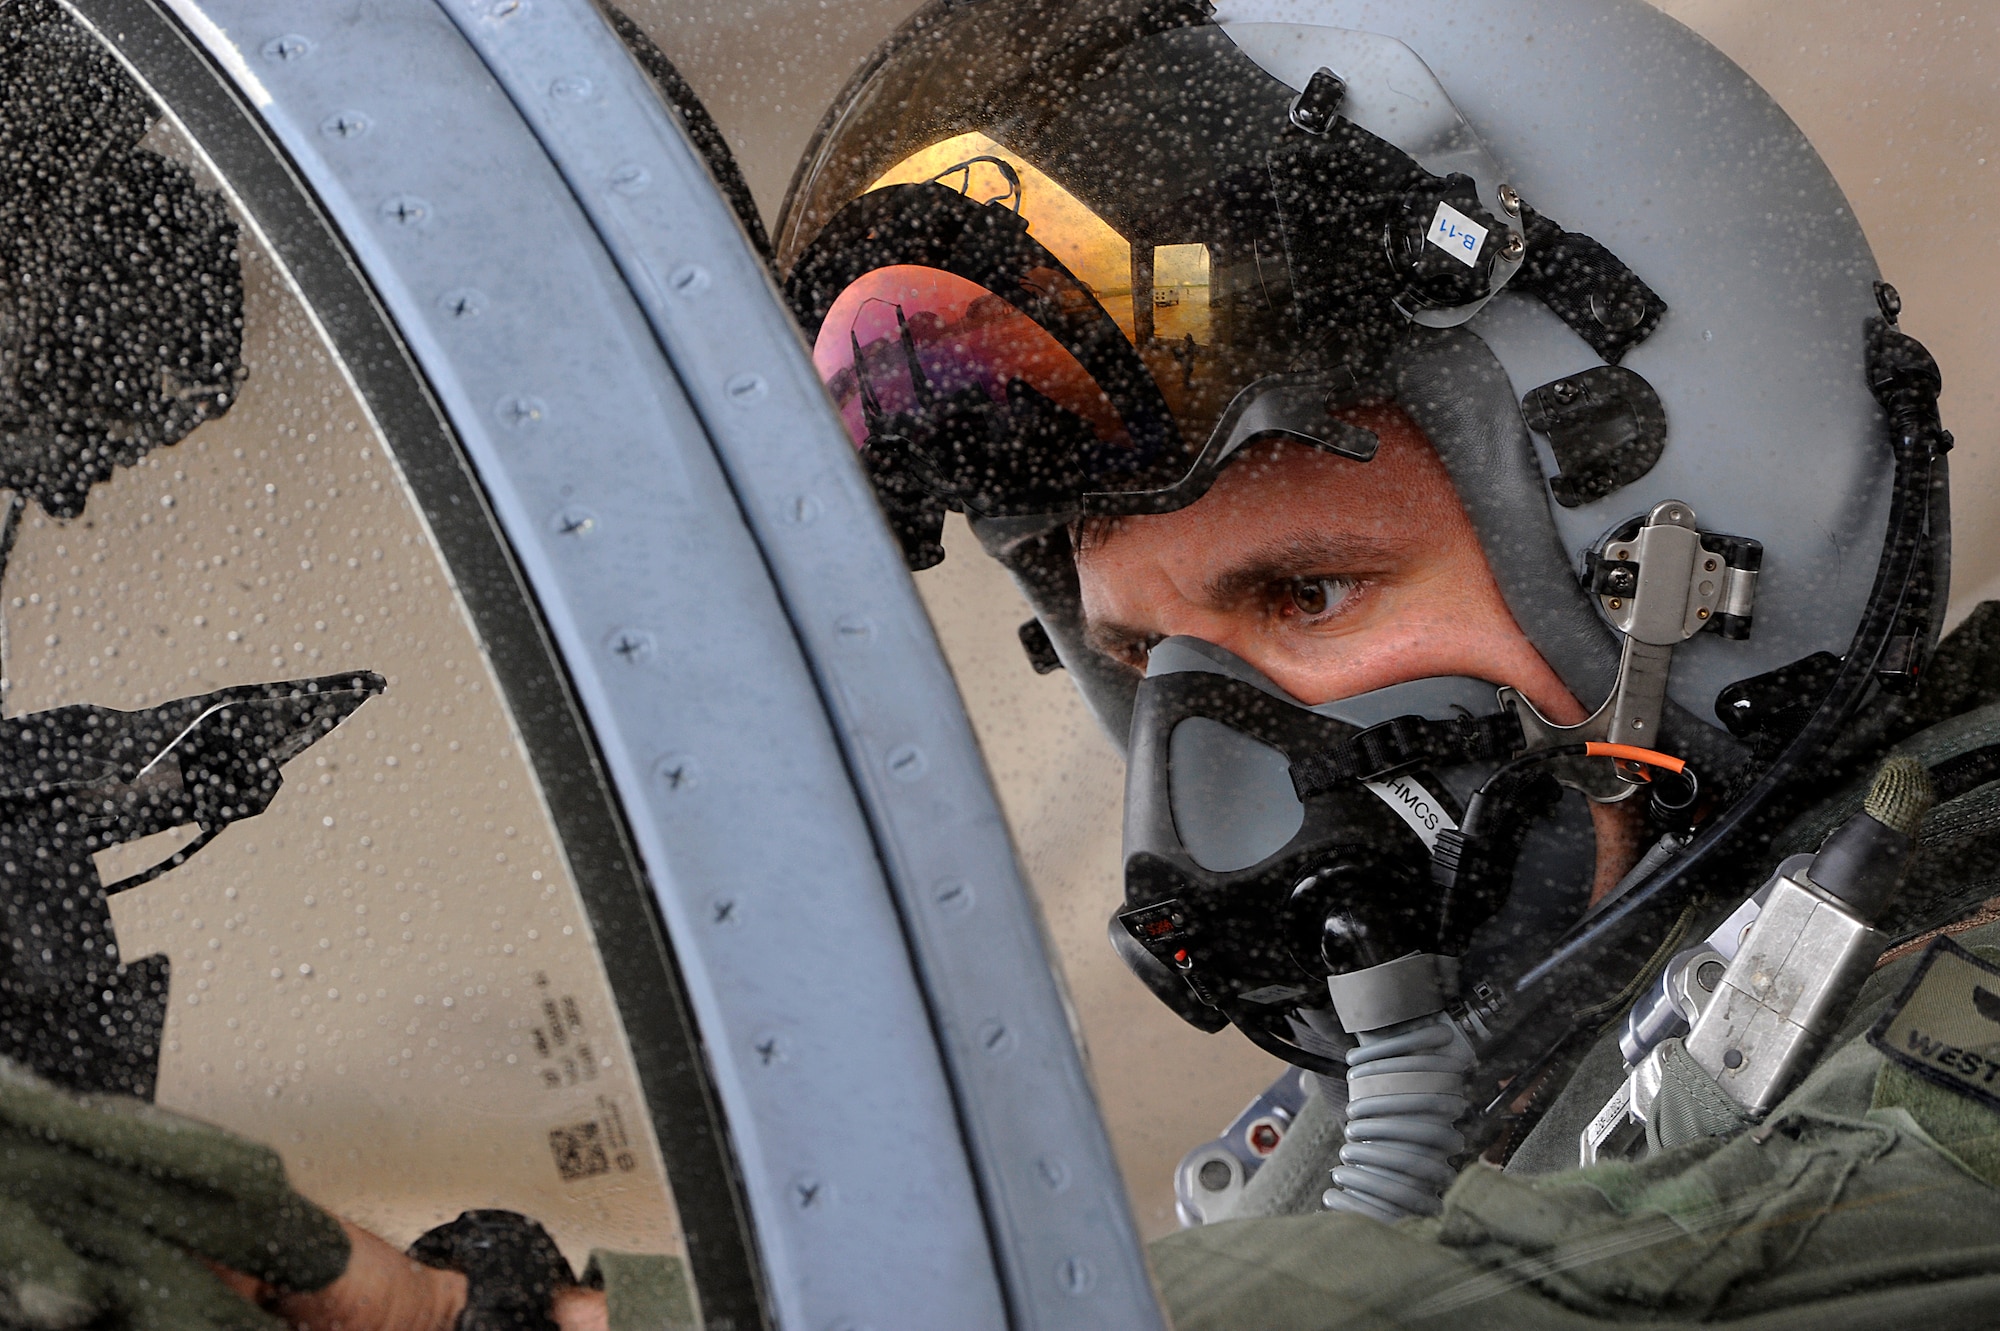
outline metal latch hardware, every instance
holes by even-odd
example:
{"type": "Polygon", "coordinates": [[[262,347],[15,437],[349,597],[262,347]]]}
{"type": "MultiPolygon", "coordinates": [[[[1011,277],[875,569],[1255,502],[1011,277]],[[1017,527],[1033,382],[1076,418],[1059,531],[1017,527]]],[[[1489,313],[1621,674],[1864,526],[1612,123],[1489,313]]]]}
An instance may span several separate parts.
{"type": "MultiPolygon", "coordinates": [[[[1701,534],[1691,505],[1668,500],[1609,536],[1586,564],[1589,589],[1624,640],[1618,672],[1611,695],[1590,719],[1570,727],[1548,722],[1517,690],[1502,688],[1499,696],[1520,718],[1528,752],[1558,745],[1596,741],[1656,748],[1674,647],[1710,625],[1725,608],[1747,630],[1762,547],[1755,541],[1701,534]]],[[[1599,759],[1557,759],[1550,766],[1557,779],[1603,804],[1624,800],[1639,787],[1615,765],[1599,759]]]]}

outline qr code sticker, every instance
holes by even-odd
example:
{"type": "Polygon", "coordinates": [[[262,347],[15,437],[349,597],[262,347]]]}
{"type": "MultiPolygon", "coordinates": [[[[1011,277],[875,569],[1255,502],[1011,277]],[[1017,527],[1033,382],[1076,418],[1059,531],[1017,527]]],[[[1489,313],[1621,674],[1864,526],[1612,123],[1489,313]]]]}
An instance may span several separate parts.
{"type": "Polygon", "coordinates": [[[603,1142],[599,1122],[590,1121],[563,1128],[552,1129],[549,1135],[551,1148],[561,1179],[566,1182],[579,1180],[609,1173],[612,1166],[603,1142]]]}

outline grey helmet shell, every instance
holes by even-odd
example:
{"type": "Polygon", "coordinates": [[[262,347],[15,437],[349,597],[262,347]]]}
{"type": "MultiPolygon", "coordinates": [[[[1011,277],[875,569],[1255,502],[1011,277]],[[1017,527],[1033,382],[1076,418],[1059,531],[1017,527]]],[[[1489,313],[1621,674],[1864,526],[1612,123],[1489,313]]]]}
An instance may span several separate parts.
{"type": "MultiPolygon", "coordinates": [[[[1805,135],[1747,75],[1699,36],[1641,0],[1542,0],[1534,6],[1441,0],[1388,4],[1368,0],[1228,0],[1215,19],[1266,71],[1295,87],[1338,56],[1342,28],[1401,41],[1432,71],[1508,181],[1531,205],[1604,243],[1665,299],[1670,311],[1652,335],[1622,359],[1660,394],[1670,428],[1661,458],[1641,479],[1580,507],[1541,506],[1570,562],[1614,524],[1670,498],[1690,503],[1704,528],[1752,537],[1765,545],[1754,633],[1742,642],[1701,633],[1677,650],[1669,696],[1709,724],[1722,687],[1819,651],[1844,652],[1873,585],[1891,483],[1881,410],[1868,392],[1862,362],[1877,266],[1851,207],[1805,135]]],[[[1478,490],[1459,485],[1518,619],[1578,695],[1593,704],[1607,692],[1615,665],[1610,637],[1586,646],[1561,631],[1566,611],[1542,606],[1544,573],[1527,537],[1535,513],[1483,513],[1478,490]],[[1520,524],[1516,540],[1496,528],[1520,524]]],[[[1600,363],[1540,302],[1504,289],[1464,327],[1486,344],[1518,394],[1600,363]]],[[[1557,470],[1546,438],[1529,434],[1545,475],[1557,470]]],[[[1424,412],[1435,441],[1457,424],[1424,412]]]]}

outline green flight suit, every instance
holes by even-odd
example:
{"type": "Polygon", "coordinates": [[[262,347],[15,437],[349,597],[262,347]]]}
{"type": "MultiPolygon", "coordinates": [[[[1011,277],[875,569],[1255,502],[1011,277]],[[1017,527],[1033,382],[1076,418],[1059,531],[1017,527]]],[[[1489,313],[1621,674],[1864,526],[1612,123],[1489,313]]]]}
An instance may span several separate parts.
{"type": "MultiPolygon", "coordinates": [[[[207,1266],[212,1261],[289,1290],[319,1290],[345,1271],[351,1250],[338,1221],[291,1189],[280,1158],[269,1149],[209,1125],[121,1095],[74,1095],[0,1059],[0,1328],[25,1331],[279,1331],[284,1323],[226,1288],[207,1266]]],[[[675,1257],[594,1251],[584,1282],[607,1291],[609,1331],[691,1331],[699,1319],[684,1265],[675,1257]]]]}
{"type": "MultiPolygon", "coordinates": [[[[1446,1196],[1442,1215],[1390,1225],[1350,1214],[1267,1215],[1182,1231],[1153,1245],[1152,1262],[1176,1331],[1332,1331],[1336,1328],[1562,1329],[1643,1323],[1715,1323],[1744,1328],[1983,1328],[2000,1323],[2000,1113],[1972,1095],[1923,1080],[1870,1045],[1866,1033],[1900,996],[1924,953],[1916,949],[1877,970],[1812,1073],[1759,1125],[1709,1120],[1715,1135],[1689,1139],[1685,1098],[1680,1129],[1661,1138],[1658,1107],[1650,1135],[1662,1147],[1641,1159],[1578,1170],[1578,1135],[1624,1076],[1614,1039],[1599,1043],[1505,1171],[1479,1163],[1465,1170],[1446,1196]]],[[[1928,818],[1891,934],[1914,935],[1942,921],[1959,921],[1954,942],[2000,964],[2000,922],[1979,904],[2000,894],[2000,783],[1940,806],[1928,818]]],[[[1872,766],[1889,746],[1929,762],[2000,741],[2000,613],[1989,603],[1948,643],[1924,699],[1887,708],[1853,738],[1846,772],[1872,766]]],[[[1774,849],[1772,860],[1811,847],[1859,805],[1866,775],[1801,820],[1774,849]]]]}

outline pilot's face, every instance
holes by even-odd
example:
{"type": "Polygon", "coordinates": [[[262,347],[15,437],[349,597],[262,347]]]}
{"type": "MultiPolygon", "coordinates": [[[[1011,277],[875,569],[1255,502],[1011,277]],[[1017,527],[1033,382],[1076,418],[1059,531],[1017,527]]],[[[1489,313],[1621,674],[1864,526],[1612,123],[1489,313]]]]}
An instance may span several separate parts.
{"type": "Polygon", "coordinates": [[[1282,441],[1257,446],[1223,473],[1203,499],[1175,513],[1130,518],[1086,532],[1077,561],[1087,622],[1093,644],[1141,670],[1150,645],[1167,636],[1192,635],[1234,652],[1306,704],[1323,703],[1418,678],[1463,675],[1517,687],[1546,715],[1564,724],[1584,719],[1585,712],[1515,624],[1443,465],[1426,439],[1400,410],[1383,406],[1353,418],[1381,436],[1379,455],[1365,464],[1282,441]]]}
{"type": "MultiPolygon", "coordinates": [[[[1565,725],[1588,715],[1515,623],[1442,463],[1420,431],[1397,408],[1381,406],[1352,417],[1381,436],[1378,455],[1365,464],[1282,441],[1258,446],[1224,472],[1204,498],[1178,512],[1129,518],[1084,530],[1076,558],[1088,631],[1094,646],[1141,670],[1152,643],[1185,634],[1227,648],[1309,706],[1425,677],[1468,676],[1517,688],[1548,718],[1565,725]]],[[[1615,882],[1629,856],[1629,818],[1599,808],[1599,891],[1615,882]]]]}

